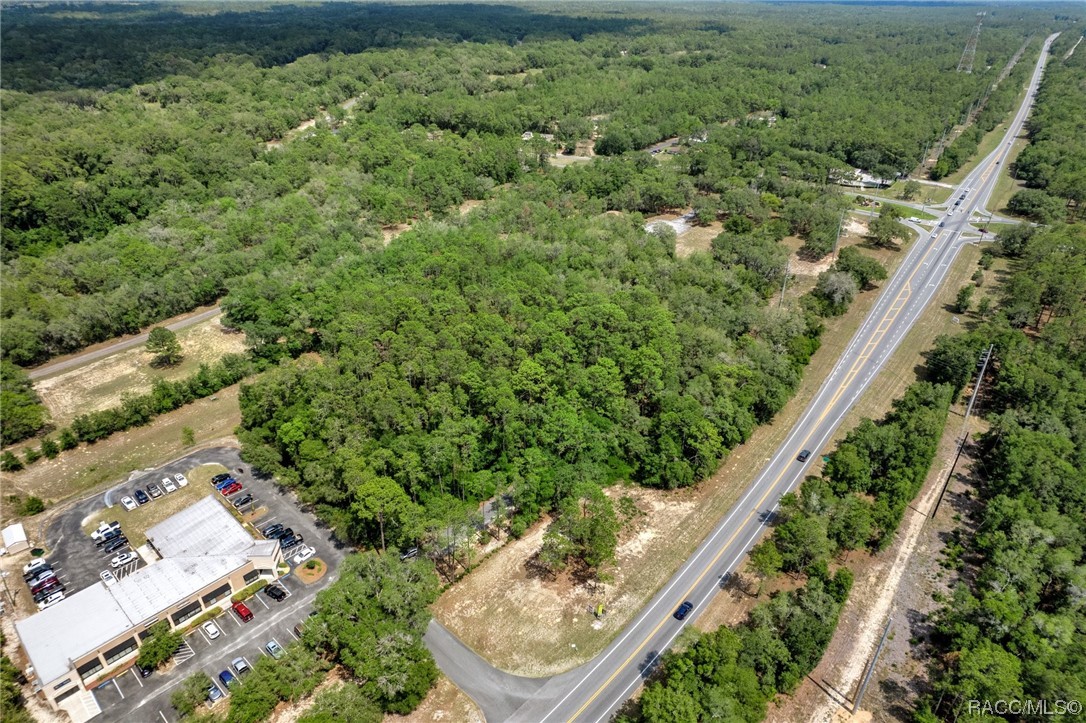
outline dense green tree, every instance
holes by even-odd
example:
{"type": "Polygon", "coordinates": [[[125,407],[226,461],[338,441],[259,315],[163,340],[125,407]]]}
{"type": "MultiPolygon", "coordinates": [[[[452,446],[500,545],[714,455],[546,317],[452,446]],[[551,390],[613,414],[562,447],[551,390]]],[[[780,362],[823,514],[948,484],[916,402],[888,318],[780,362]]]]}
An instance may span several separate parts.
{"type": "Polygon", "coordinates": [[[901,214],[896,207],[888,206],[869,224],[869,232],[872,239],[880,246],[890,246],[896,241],[903,241],[908,235],[908,229],[900,222],[901,214]]]}
{"type": "Polygon", "coordinates": [[[836,270],[850,274],[860,289],[868,289],[874,286],[873,282],[887,279],[887,271],[878,261],[865,255],[854,247],[847,247],[840,250],[834,266],[836,270]]]}
{"type": "Polygon", "coordinates": [[[366,695],[385,711],[406,713],[414,709],[436,679],[438,670],[421,639],[430,617],[428,606],[437,597],[438,587],[432,566],[420,559],[403,565],[396,556],[364,553],[350,556],[342,563],[339,579],[316,597],[316,615],[307,622],[303,632],[303,642],[344,666],[366,695]]]}
{"type": "Polygon", "coordinates": [[[5,358],[0,360],[0,428],[3,445],[9,445],[34,435],[45,427],[48,416],[46,411],[25,372],[5,358]]]}
{"type": "Polygon", "coordinates": [[[179,363],[182,358],[182,350],[175,333],[164,327],[155,327],[149,333],[146,345],[147,351],[155,355],[152,365],[161,366],[171,366],[179,363]]]}
{"type": "Polygon", "coordinates": [[[379,707],[365,695],[360,687],[351,683],[345,683],[323,690],[314,697],[313,705],[298,719],[300,723],[338,723],[345,721],[364,723],[378,723],[384,719],[384,715],[379,707]]]}
{"type": "Polygon", "coordinates": [[[142,641],[137,662],[141,666],[153,669],[160,666],[169,660],[181,645],[183,641],[183,637],[179,631],[171,630],[168,621],[160,621],[152,626],[149,630],[149,635],[142,641]]]}
{"type": "Polygon", "coordinates": [[[183,718],[192,714],[208,697],[208,692],[212,685],[210,678],[204,672],[197,672],[186,677],[176,691],[171,694],[170,700],[171,704],[183,718]]]}

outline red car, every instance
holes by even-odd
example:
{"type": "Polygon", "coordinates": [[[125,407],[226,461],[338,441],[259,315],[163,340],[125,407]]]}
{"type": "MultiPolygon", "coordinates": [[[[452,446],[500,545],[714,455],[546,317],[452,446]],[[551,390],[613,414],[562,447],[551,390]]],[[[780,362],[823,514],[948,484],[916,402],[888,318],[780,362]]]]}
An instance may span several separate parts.
{"type": "Polygon", "coordinates": [[[243,602],[236,602],[231,605],[233,610],[243,622],[248,622],[253,619],[253,614],[243,602]]]}
{"type": "Polygon", "coordinates": [[[43,580],[31,588],[31,593],[36,594],[42,590],[59,582],[55,576],[52,576],[43,580]]]}
{"type": "Polygon", "coordinates": [[[238,492],[243,489],[243,485],[239,482],[235,482],[221,489],[222,495],[229,496],[238,492]]]}

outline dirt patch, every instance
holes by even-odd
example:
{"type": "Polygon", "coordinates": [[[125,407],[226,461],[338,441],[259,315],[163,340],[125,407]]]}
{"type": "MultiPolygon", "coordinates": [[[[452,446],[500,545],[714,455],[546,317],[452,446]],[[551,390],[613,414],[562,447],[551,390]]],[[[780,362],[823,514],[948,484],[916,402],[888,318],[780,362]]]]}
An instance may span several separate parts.
{"type": "Polygon", "coordinates": [[[295,568],[295,574],[299,580],[308,585],[323,578],[327,571],[327,565],[322,560],[314,558],[304,563],[299,567],[295,568]],[[308,566],[314,562],[318,564],[314,567],[308,566]]]}
{"type": "Polygon", "coordinates": [[[483,205],[485,201],[477,199],[468,199],[461,203],[458,210],[460,216],[465,216],[473,210],[483,205]]]}
{"type": "Polygon", "coordinates": [[[439,721],[446,721],[450,723],[484,723],[485,719],[477,705],[448,679],[442,676],[421,703],[412,713],[405,716],[386,715],[384,719],[385,723],[427,723],[439,721]]]}
{"type": "Polygon", "coordinates": [[[105,409],[120,404],[124,394],[138,394],[148,392],[157,379],[177,380],[195,373],[201,364],[211,364],[227,354],[245,352],[245,335],[231,332],[222,326],[220,315],[182,330],[176,334],[184,355],[183,361],[174,367],[158,369],[151,366],[153,356],[140,346],[125,350],[58,375],[39,380],[35,383],[35,387],[52,417],[53,423],[59,427],[67,425],[79,414],[105,409]]]}
{"type": "Polygon", "coordinates": [[[579,163],[587,163],[593,160],[593,155],[575,154],[565,154],[559,153],[548,157],[548,162],[553,166],[561,168],[579,163]]]}
{"type": "Polygon", "coordinates": [[[381,231],[383,244],[387,247],[391,241],[400,235],[412,228],[412,224],[403,223],[383,226],[381,231]]]}

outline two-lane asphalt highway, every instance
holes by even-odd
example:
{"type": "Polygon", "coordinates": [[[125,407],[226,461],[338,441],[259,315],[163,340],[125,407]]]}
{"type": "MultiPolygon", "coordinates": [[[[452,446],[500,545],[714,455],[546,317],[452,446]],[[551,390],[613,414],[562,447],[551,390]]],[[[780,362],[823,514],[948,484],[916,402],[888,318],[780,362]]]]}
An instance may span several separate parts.
{"type": "MultiPolygon", "coordinates": [[[[971,230],[969,218],[986,204],[1013,140],[1022,132],[1054,35],[1047,39],[1030,82],[1029,92],[999,146],[970,173],[947,201],[947,211],[933,231],[915,242],[838,363],[787,438],[737,504],[625,630],[594,660],[568,673],[551,678],[507,719],[532,723],[564,721],[605,721],[634,692],[684,627],[695,618],[763,532],[782,495],[797,486],[854,403],[869,386],[938,289],[965,240],[963,232],[971,230]],[[681,623],[672,613],[684,599],[694,603],[693,612],[681,623]],[[805,448],[812,452],[807,462],[798,462],[796,456],[805,448]]],[[[456,682],[458,670],[445,671],[456,682]]]]}

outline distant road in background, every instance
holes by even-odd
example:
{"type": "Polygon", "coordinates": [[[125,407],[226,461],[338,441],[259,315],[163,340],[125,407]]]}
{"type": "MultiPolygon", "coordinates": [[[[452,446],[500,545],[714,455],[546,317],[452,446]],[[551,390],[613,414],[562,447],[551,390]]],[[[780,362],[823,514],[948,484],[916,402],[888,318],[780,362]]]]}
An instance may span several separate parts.
{"type": "MultiPolygon", "coordinates": [[[[61,373],[111,355],[145,343],[148,337],[148,333],[141,333],[134,336],[121,338],[96,349],[90,350],[29,370],[28,374],[31,380],[39,379],[61,373]]],[[[163,326],[169,330],[176,331],[201,322],[221,314],[221,308],[217,305],[212,308],[163,326]]]]}

